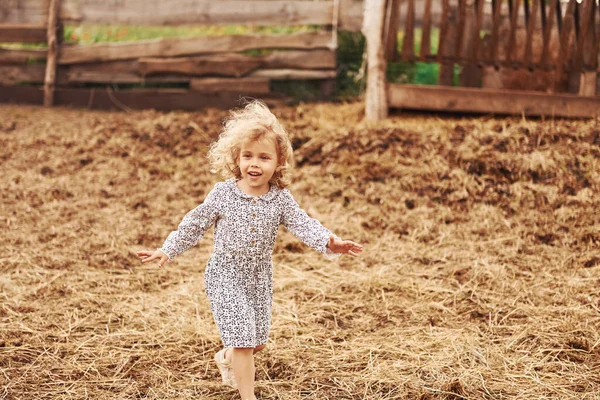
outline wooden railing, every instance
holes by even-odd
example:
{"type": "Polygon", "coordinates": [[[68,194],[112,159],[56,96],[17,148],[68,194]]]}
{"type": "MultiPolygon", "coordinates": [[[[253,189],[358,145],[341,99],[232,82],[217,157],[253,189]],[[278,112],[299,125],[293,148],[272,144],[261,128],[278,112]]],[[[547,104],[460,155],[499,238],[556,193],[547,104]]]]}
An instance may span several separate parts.
{"type": "MultiPolygon", "coordinates": [[[[386,58],[393,61],[439,63],[438,87],[426,87],[390,84],[388,90],[391,107],[474,112],[544,114],[575,116],[593,116],[600,112],[598,69],[600,38],[600,8],[595,0],[401,0],[387,0],[379,18],[385,21],[381,34],[386,58]],[[454,88],[455,65],[459,65],[459,86],[468,89],[454,88]],[[431,10],[437,6],[441,9],[441,18],[434,20],[431,10]],[[578,95],[582,99],[573,99],[567,94],[578,95]],[[401,43],[395,43],[400,35],[401,43]]],[[[381,0],[365,0],[371,2],[381,9],[381,0]]]]}
{"type": "MultiPolygon", "coordinates": [[[[279,97],[269,89],[271,80],[306,79],[321,80],[324,94],[330,93],[336,72],[337,29],[358,30],[362,21],[362,1],[353,0],[295,1],[263,0],[200,0],[192,2],[185,0],[138,0],[122,1],[112,0],[100,2],[93,0],[24,0],[15,7],[0,3],[0,42],[20,42],[25,43],[48,42],[51,30],[60,39],[62,26],[68,24],[205,25],[243,24],[248,25],[322,25],[320,30],[311,29],[291,34],[258,34],[172,38],[78,45],[57,42],[54,49],[26,49],[0,48],[0,101],[38,101],[40,93],[31,87],[22,87],[20,83],[45,84],[46,92],[60,92],[59,103],[70,97],[69,105],[78,102],[88,93],[90,99],[85,105],[97,105],[126,102],[117,97],[139,98],[138,104],[131,104],[127,107],[152,107],[152,96],[163,94],[188,99],[189,109],[207,105],[228,106],[241,96],[279,97]],[[127,94],[100,90],[74,91],[77,86],[93,84],[175,84],[179,89],[129,90],[127,94]],[[261,55],[240,54],[251,50],[260,50],[261,55]],[[57,6],[54,19],[50,11],[53,3],[57,6]],[[57,29],[47,29],[54,23],[57,29]],[[54,74],[48,72],[56,65],[54,74]]],[[[185,101],[176,101],[173,106],[178,106],[185,101]]]]}

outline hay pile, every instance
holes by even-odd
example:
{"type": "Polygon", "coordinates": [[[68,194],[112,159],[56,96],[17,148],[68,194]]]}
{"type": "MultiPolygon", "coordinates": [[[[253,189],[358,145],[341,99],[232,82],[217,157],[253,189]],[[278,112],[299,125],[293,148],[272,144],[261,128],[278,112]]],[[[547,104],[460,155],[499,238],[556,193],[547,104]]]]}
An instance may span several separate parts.
{"type": "MultiPolygon", "coordinates": [[[[484,118],[446,119],[422,116],[398,116],[375,126],[360,125],[361,105],[305,105],[275,110],[292,134],[298,165],[292,190],[303,207],[339,235],[364,243],[363,257],[329,262],[283,231],[275,250],[275,298],[271,344],[257,359],[257,391],[261,399],[592,399],[600,397],[600,121],[534,121],[484,118]]],[[[0,398],[183,399],[234,399],[236,393],[221,386],[211,357],[221,344],[203,290],[203,272],[211,247],[212,232],[199,245],[162,269],[140,265],[133,252],[158,247],[187,211],[200,202],[218,178],[210,173],[204,157],[208,144],[216,138],[225,111],[168,114],[146,111],[131,114],[0,106],[0,215],[4,226],[0,242],[0,398]]]]}

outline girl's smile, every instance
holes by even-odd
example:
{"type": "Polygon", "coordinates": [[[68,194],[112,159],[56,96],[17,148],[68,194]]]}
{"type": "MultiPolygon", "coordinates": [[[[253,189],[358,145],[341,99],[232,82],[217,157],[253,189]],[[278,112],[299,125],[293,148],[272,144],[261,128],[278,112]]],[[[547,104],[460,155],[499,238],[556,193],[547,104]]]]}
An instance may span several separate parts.
{"type": "Polygon", "coordinates": [[[275,172],[278,165],[278,156],[276,146],[273,140],[263,137],[263,138],[246,142],[242,144],[239,158],[239,166],[241,175],[241,179],[237,183],[239,188],[244,192],[251,195],[258,196],[262,195],[268,192],[270,188],[269,183],[275,172]]]}

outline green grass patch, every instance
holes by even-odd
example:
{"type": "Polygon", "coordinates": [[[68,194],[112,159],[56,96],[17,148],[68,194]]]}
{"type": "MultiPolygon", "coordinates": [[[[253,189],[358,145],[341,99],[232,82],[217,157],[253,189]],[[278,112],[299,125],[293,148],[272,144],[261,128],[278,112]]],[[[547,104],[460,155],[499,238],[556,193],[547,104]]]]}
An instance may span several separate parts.
{"type": "Polygon", "coordinates": [[[319,30],[320,28],[316,26],[270,26],[266,27],[260,26],[228,25],[190,26],[142,26],[120,25],[113,26],[93,25],[81,25],[77,26],[67,25],[64,31],[64,39],[66,43],[81,44],[143,40],[162,38],[172,38],[191,37],[257,34],[286,34],[319,30]]]}

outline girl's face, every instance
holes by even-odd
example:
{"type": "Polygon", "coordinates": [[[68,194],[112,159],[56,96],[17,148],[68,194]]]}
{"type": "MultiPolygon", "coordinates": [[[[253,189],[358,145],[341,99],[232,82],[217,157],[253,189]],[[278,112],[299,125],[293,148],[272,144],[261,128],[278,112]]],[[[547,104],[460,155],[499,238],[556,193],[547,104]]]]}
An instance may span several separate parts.
{"type": "Polygon", "coordinates": [[[241,178],[238,182],[238,186],[245,192],[252,195],[259,196],[268,192],[270,188],[269,183],[278,165],[278,158],[276,146],[273,140],[264,137],[260,139],[248,141],[242,144],[239,159],[239,166],[241,174],[241,178]]]}

